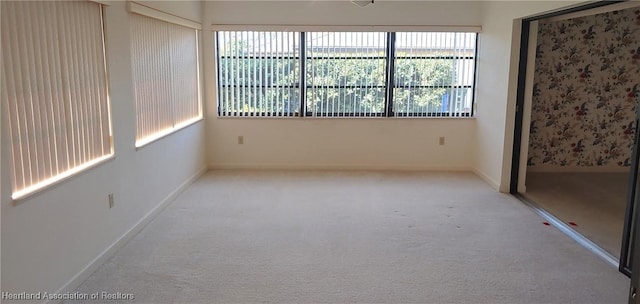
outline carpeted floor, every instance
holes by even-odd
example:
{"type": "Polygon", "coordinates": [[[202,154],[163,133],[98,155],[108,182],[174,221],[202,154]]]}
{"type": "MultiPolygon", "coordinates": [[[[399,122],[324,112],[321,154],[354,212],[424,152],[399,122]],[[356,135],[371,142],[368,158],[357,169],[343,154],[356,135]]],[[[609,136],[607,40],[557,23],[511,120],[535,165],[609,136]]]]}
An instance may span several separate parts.
{"type": "Polygon", "coordinates": [[[620,253],[627,200],[628,183],[629,173],[556,173],[536,172],[527,174],[527,190],[524,196],[559,219],[567,223],[577,224],[571,227],[616,257],[620,258],[620,253]]]}
{"type": "Polygon", "coordinates": [[[542,225],[543,220],[530,209],[511,196],[496,192],[474,175],[469,173],[285,172],[215,171],[208,173],[191,186],[169,207],[76,290],[83,293],[106,292],[134,293],[137,303],[578,303],[625,303],[629,281],[626,277],[553,227],[542,225]]]}

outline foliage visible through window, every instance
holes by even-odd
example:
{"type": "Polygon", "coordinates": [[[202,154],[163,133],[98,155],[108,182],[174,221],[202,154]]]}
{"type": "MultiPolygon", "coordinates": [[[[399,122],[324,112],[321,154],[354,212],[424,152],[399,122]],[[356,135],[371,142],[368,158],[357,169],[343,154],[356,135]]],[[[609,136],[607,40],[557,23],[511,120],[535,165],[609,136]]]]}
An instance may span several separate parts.
{"type": "Polygon", "coordinates": [[[299,76],[299,33],[289,32],[219,32],[218,39],[219,95],[220,112],[224,115],[271,116],[287,116],[299,111],[300,99],[299,76]]]}
{"type": "Polygon", "coordinates": [[[386,33],[352,33],[315,32],[306,34],[306,92],[306,110],[313,116],[368,116],[383,115],[385,102],[386,40],[386,33]]]}
{"type": "Polygon", "coordinates": [[[224,32],[217,32],[218,60],[218,110],[220,116],[435,116],[453,117],[472,115],[475,66],[476,33],[388,32],[224,32]]]}
{"type": "Polygon", "coordinates": [[[476,33],[397,33],[395,45],[395,71],[393,99],[394,111],[396,115],[423,116],[440,116],[469,115],[471,111],[474,80],[475,43],[476,33]]]}

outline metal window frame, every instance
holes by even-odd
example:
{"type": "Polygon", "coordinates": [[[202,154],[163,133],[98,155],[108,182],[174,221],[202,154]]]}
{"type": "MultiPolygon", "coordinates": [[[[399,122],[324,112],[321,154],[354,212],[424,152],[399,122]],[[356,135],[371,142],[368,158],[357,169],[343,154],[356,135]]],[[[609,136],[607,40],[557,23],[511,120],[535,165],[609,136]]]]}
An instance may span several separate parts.
{"type": "Polygon", "coordinates": [[[386,75],[386,86],[385,111],[386,109],[385,117],[393,117],[395,114],[393,110],[394,100],[394,96],[395,82],[394,84],[395,76],[395,67],[396,37],[396,32],[387,32],[386,66],[387,70],[386,75]]]}

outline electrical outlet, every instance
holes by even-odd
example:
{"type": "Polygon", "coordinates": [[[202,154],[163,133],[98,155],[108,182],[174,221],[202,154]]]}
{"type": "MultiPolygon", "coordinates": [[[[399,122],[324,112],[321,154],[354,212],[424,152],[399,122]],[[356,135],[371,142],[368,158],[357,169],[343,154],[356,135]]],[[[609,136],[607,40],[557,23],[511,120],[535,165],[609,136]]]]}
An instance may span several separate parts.
{"type": "Polygon", "coordinates": [[[244,145],[244,137],[242,136],[238,136],[237,140],[238,144],[242,145],[243,143],[244,145]]]}
{"type": "Polygon", "coordinates": [[[444,145],[445,143],[445,137],[439,137],[439,145],[444,145]]]}
{"type": "Polygon", "coordinates": [[[108,195],[108,200],[109,208],[113,208],[114,206],[114,197],[113,193],[112,193],[108,195]]]}

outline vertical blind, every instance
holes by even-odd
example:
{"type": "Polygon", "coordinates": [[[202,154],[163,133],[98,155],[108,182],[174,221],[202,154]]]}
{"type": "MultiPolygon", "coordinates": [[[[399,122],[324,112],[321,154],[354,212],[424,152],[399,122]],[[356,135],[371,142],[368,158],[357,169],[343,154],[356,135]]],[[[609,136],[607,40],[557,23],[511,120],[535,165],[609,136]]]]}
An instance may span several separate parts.
{"type": "Polygon", "coordinates": [[[198,33],[196,29],[133,13],[131,17],[130,29],[132,49],[131,53],[136,111],[136,146],[140,147],[158,138],[170,133],[202,118],[201,110],[199,82],[198,33]]]}
{"type": "Polygon", "coordinates": [[[18,199],[106,159],[112,155],[111,128],[104,48],[102,9],[100,4],[86,1],[24,2],[2,2],[1,19],[2,67],[1,98],[7,110],[4,114],[10,131],[13,166],[13,198],[18,199]]]}
{"type": "Polygon", "coordinates": [[[266,32],[226,31],[217,34],[219,86],[219,111],[221,116],[290,116],[299,110],[300,99],[299,76],[299,33],[293,32],[266,32]]]}

